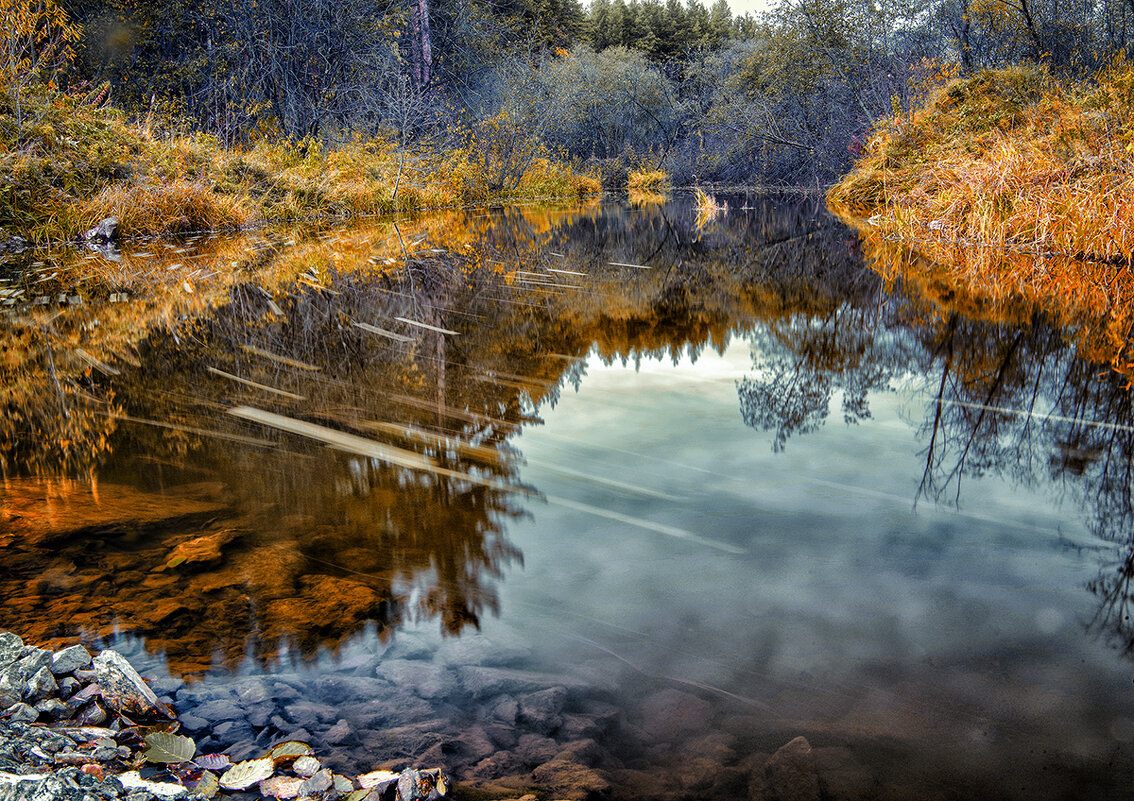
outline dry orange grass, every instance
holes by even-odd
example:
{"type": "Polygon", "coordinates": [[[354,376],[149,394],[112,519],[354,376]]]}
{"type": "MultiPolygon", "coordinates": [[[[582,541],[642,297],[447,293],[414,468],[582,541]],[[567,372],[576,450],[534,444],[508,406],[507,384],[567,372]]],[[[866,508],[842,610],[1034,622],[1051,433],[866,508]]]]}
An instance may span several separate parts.
{"type": "Polygon", "coordinates": [[[670,176],[663,170],[638,169],[629,172],[627,182],[627,189],[643,192],[662,192],[671,188],[670,176]]]}
{"type": "Polygon", "coordinates": [[[312,139],[296,142],[262,140],[246,151],[226,149],[212,135],[184,132],[178,120],[129,123],[121,113],[44,87],[23,93],[20,119],[35,119],[35,125],[22,123],[13,116],[11,99],[0,85],[0,185],[14,190],[0,194],[0,228],[40,242],[72,238],[104,217],[118,217],[122,235],[151,235],[203,229],[218,230],[258,223],[325,217],[345,217],[546,197],[573,199],[602,191],[596,176],[576,173],[567,164],[548,158],[534,158],[519,183],[508,191],[491,190],[484,180],[464,180],[475,171],[468,146],[445,152],[402,152],[382,140],[355,139],[331,147],[312,139]]]}
{"type": "Polygon", "coordinates": [[[1041,68],[1018,66],[947,83],[930,94],[923,108],[882,122],[858,164],[827,196],[832,209],[856,223],[867,240],[901,241],[926,260],[917,263],[995,302],[1012,298],[1032,299],[1059,310],[1106,317],[1106,350],[1115,366],[1130,374],[1130,331],[1134,318],[1134,278],[1129,270],[1134,248],[1134,67],[1120,56],[1090,83],[1074,85],[1058,82],[1041,68]]]}
{"type": "Polygon", "coordinates": [[[105,217],[117,217],[122,235],[172,234],[192,231],[236,229],[248,223],[250,215],[239,199],[214,192],[210,186],[198,182],[176,181],[170,184],[150,185],[114,184],[105,188],[84,204],[80,218],[93,223],[105,217]]]}

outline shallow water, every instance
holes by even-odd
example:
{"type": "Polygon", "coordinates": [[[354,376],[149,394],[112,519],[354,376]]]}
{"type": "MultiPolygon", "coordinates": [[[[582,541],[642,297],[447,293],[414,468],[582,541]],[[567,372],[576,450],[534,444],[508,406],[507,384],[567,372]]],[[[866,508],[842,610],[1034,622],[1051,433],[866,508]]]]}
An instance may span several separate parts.
{"type": "Polygon", "coordinates": [[[423,760],[493,792],[532,786],[558,796],[604,788],[625,797],[784,796],[766,757],[799,735],[813,747],[817,791],[827,798],[1122,798],[1134,777],[1134,710],[1126,581],[1131,572],[1131,395],[1121,379],[1076,356],[1073,336],[1029,312],[995,316],[970,298],[943,305],[885,283],[858,257],[853,236],[812,202],[738,195],[727,213],[699,226],[688,204],[496,212],[229,240],[165,243],[118,256],[113,279],[64,254],[6,266],[6,396],[0,625],[39,643],[73,636],[116,643],[146,664],[185,715],[244,698],[251,727],[199,716],[202,747],[250,754],[282,736],[306,736],[345,769],[423,760]],[[555,757],[593,773],[540,772],[555,757]]]}

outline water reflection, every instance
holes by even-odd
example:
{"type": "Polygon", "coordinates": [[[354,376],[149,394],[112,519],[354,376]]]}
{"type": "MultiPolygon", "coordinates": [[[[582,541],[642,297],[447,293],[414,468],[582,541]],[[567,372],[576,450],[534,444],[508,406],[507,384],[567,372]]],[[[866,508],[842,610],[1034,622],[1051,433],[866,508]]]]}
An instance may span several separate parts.
{"type": "Polygon", "coordinates": [[[525,558],[509,539],[509,524],[528,514],[540,488],[520,486],[516,434],[583,380],[589,352],[608,364],[721,353],[738,334],[752,341],[753,370],[737,383],[740,413],[747,425],[772,432],[774,450],[824,425],[836,401],[847,424],[870,419],[872,396],[928,378],[930,393],[912,421],[925,448],[919,500],[961,505],[964,482],[989,474],[1062,493],[1088,516],[1095,535],[1120,547],[1089,588],[1100,600],[1096,628],[1128,651],[1134,647],[1127,616],[1134,551],[1131,523],[1131,426],[1131,398],[1122,381],[1080,358],[1059,329],[1037,315],[970,316],[972,301],[891,292],[877,272],[863,264],[847,231],[811,202],[737,199],[728,213],[699,229],[686,205],[644,204],[632,211],[616,205],[561,212],[502,211],[332,231],[178,243],[122,255],[109,278],[61,257],[39,289],[35,269],[8,268],[6,287],[20,290],[3,321],[5,407],[0,442],[5,474],[1,624],[38,641],[123,630],[140,635],[179,672],[200,673],[218,658],[230,667],[250,655],[270,665],[284,647],[307,655],[338,646],[369,623],[384,637],[409,622],[435,619],[448,635],[476,627],[498,610],[498,581],[525,558]],[[234,407],[251,407],[307,427],[268,426],[229,414],[234,407]],[[426,460],[427,470],[398,466],[369,452],[379,445],[426,460]]]}

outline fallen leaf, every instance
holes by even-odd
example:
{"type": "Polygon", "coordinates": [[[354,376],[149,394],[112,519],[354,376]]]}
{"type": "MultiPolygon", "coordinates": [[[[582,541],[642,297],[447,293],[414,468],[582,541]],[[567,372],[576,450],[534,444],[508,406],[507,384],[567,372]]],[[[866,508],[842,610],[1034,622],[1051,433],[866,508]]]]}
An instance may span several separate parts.
{"type": "Polygon", "coordinates": [[[194,761],[198,766],[210,770],[221,770],[233,764],[230,757],[225,754],[209,754],[196,757],[194,761]]]}
{"type": "Polygon", "coordinates": [[[314,753],[314,749],[308,744],[298,741],[289,741],[277,744],[270,749],[267,756],[278,764],[289,764],[300,757],[308,756],[314,753]]]}
{"type": "Polygon", "coordinates": [[[162,732],[153,732],[143,737],[147,747],[145,754],[146,761],[162,763],[179,763],[191,760],[196,750],[196,746],[193,740],[188,737],[162,732]]]}
{"type": "Polygon", "coordinates": [[[296,798],[299,794],[301,785],[305,782],[300,778],[276,776],[260,782],[259,788],[261,795],[279,799],[287,799],[296,798]]]}
{"type": "Polygon", "coordinates": [[[385,770],[378,770],[357,777],[357,781],[362,788],[368,789],[381,784],[386,784],[397,781],[401,774],[385,770]]]}
{"type": "Polygon", "coordinates": [[[243,761],[232,766],[220,779],[220,785],[223,789],[238,790],[243,790],[255,784],[268,778],[273,774],[275,767],[272,759],[264,757],[259,759],[243,761]]]}
{"type": "Polygon", "coordinates": [[[219,781],[216,774],[206,770],[193,787],[193,793],[205,799],[210,799],[219,791],[219,781]]]}

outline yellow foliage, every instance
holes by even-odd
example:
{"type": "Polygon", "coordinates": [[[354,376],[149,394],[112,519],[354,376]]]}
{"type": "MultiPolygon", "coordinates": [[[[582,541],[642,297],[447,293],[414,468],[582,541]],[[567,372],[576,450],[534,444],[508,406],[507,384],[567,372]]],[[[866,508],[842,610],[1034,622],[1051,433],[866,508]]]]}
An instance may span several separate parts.
{"type": "Polygon", "coordinates": [[[0,84],[7,86],[26,81],[51,80],[53,74],[67,65],[75,56],[71,45],[79,39],[79,29],[73,25],[65,11],[51,0],[0,0],[0,84]]]}

